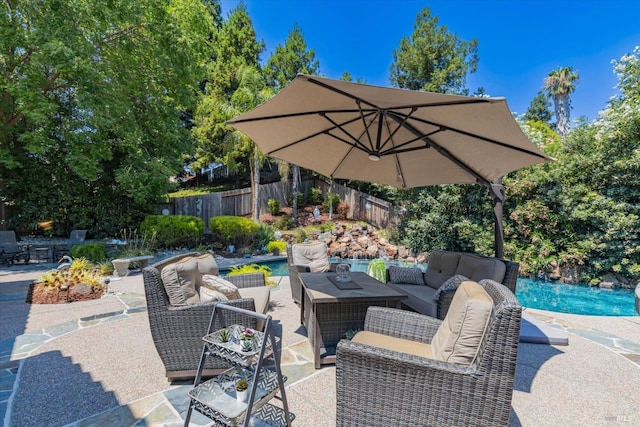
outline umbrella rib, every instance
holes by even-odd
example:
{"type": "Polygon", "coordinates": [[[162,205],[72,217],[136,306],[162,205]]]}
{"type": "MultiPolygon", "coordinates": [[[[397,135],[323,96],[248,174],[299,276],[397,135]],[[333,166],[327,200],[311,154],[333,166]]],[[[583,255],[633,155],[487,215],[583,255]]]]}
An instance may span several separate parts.
{"type": "MultiPolygon", "coordinates": [[[[328,117],[326,113],[321,113],[320,115],[332,124],[334,125],[334,130],[335,128],[339,129],[349,137],[353,142],[350,142],[333,134],[329,132],[333,129],[328,129],[324,133],[342,141],[353,147],[359,148],[368,153],[372,150],[367,147],[350,133],[342,127],[345,125],[362,118],[363,124],[367,130],[368,135],[368,127],[365,121],[365,116],[361,116],[357,118],[344,123],[343,124],[339,124],[332,119],[333,118],[328,117]]],[[[370,136],[369,141],[371,142],[370,136]]],[[[370,115],[374,113],[368,114],[370,115]]]]}
{"type": "MultiPolygon", "coordinates": [[[[467,136],[479,139],[486,142],[506,148],[524,153],[530,155],[538,157],[542,159],[547,159],[543,154],[537,153],[533,151],[522,148],[504,143],[497,140],[485,137],[462,130],[430,121],[414,117],[413,120],[426,124],[440,127],[440,131],[447,130],[467,136]]],[[[394,112],[393,115],[398,115],[396,116],[402,117],[402,115],[394,112]]]]}
{"type": "Polygon", "coordinates": [[[353,95],[349,93],[336,88],[311,77],[308,77],[307,80],[310,83],[314,84],[330,91],[341,95],[354,100],[359,101],[368,105],[372,107],[377,110],[382,109],[378,106],[359,97],[353,95]]]}
{"type": "MultiPolygon", "coordinates": [[[[359,117],[351,119],[341,124],[336,123],[327,117],[324,112],[317,112],[312,114],[318,114],[324,117],[331,123],[334,125],[332,128],[324,129],[300,139],[289,143],[278,148],[265,154],[269,156],[280,151],[305,141],[313,138],[322,134],[327,134],[336,137],[328,132],[336,128],[343,130],[342,126],[352,123],[360,119],[359,117]]],[[[346,144],[353,145],[345,140],[343,140],[346,144]]],[[[374,114],[371,111],[368,115],[374,114]]]]}
{"type": "MultiPolygon", "coordinates": [[[[483,177],[476,171],[463,162],[446,149],[435,142],[427,136],[420,132],[409,123],[405,122],[404,127],[413,134],[425,140],[425,142],[435,149],[440,154],[458,166],[480,182],[486,185],[490,185],[490,181],[483,177]]],[[[392,114],[391,116],[397,120],[397,116],[392,114]]]]}

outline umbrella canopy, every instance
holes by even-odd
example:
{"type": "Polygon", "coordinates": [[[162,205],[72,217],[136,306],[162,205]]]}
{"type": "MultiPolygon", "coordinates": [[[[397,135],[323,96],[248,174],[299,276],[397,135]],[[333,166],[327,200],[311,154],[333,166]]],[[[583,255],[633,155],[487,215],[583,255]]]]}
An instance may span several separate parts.
{"type": "Polygon", "coordinates": [[[328,177],[372,182],[404,188],[456,183],[481,183],[487,185],[509,172],[527,166],[552,160],[528,140],[512,116],[504,99],[467,97],[372,86],[303,75],[298,75],[292,82],[271,100],[229,121],[230,125],[246,134],[258,145],[264,154],[316,171],[328,177]]]}
{"type": "Polygon", "coordinates": [[[328,177],[371,182],[405,188],[443,184],[476,183],[486,185],[494,202],[496,233],[496,256],[503,257],[502,205],[505,191],[499,181],[503,175],[523,167],[553,160],[536,147],[524,134],[515,120],[503,98],[476,98],[365,85],[299,74],[287,87],[267,102],[229,121],[230,125],[247,135],[258,145],[264,154],[316,171],[328,177]]]}

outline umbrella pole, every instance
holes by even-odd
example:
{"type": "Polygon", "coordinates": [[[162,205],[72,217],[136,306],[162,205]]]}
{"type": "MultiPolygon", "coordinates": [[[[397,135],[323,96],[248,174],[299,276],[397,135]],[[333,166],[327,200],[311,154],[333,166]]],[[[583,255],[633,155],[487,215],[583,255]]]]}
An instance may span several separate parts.
{"type": "Polygon", "coordinates": [[[329,189],[329,202],[330,200],[329,207],[329,221],[332,221],[333,207],[332,203],[333,199],[332,195],[333,189],[333,180],[334,179],[330,178],[329,189]]]}
{"type": "Polygon", "coordinates": [[[494,227],[495,240],[494,245],[495,257],[499,258],[503,258],[504,254],[504,239],[503,216],[503,207],[505,196],[505,189],[502,183],[502,178],[499,178],[489,185],[490,196],[492,197],[494,208],[494,217],[495,229],[494,227]]]}

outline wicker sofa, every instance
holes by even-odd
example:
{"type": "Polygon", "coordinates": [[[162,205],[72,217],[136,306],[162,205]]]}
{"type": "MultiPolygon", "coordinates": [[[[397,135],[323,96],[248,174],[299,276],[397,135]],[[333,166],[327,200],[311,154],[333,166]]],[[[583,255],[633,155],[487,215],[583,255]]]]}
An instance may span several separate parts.
{"type": "MultiPolygon", "coordinates": [[[[213,308],[217,302],[209,302],[191,305],[172,306],[162,280],[162,269],[186,258],[201,255],[196,253],[186,253],[163,261],[142,269],[151,335],[158,353],[166,369],[166,376],[170,381],[194,378],[198,367],[203,347],[202,337],[207,333],[213,308]]],[[[224,278],[237,286],[242,298],[227,301],[223,303],[255,312],[257,304],[259,312],[266,313],[268,307],[270,288],[266,286],[264,275],[260,273],[231,276],[224,278]]],[[[255,318],[241,315],[237,313],[229,313],[225,319],[227,324],[240,324],[247,327],[260,329],[255,318]]],[[[209,377],[229,368],[228,364],[216,358],[207,358],[203,376],[209,377]]],[[[222,328],[219,321],[213,330],[222,328]]]]}
{"type": "MultiPolygon", "coordinates": [[[[444,319],[452,300],[455,290],[442,290],[437,300],[433,298],[437,291],[447,280],[456,275],[462,275],[471,280],[478,281],[485,279],[491,279],[504,285],[515,293],[519,264],[515,262],[492,257],[468,253],[435,250],[430,253],[427,271],[421,274],[422,277],[409,284],[402,279],[398,280],[393,277],[391,268],[387,268],[387,284],[397,290],[406,294],[407,298],[402,303],[412,310],[440,319],[444,319]]],[[[420,274],[416,272],[413,277],[420,274]]],[[[407,277],[406,274],[399,277],[407,277]]]]}
{"type": "Polygon", "coordinates": [[[446,325],[449,319],[443,321],[413,312],[380,307],[369,307],[363,330],[389,337],[386,344],[380,347],[356,341],[360,331],[352,341],[343,340],[338,344],[336,364],[337,426],[382,426],[507,426],[509,420],[516,365],[522,309],[512,292],[504,286],[491,280],[482,280],[482,286],[493,302],[488,311],[486,323],[482,324],[484,332],[476,342],[474,360],[468,364],[412,354],[391,341],[416,342],[421,346],[433,346],[441,324],[446,325]]]}

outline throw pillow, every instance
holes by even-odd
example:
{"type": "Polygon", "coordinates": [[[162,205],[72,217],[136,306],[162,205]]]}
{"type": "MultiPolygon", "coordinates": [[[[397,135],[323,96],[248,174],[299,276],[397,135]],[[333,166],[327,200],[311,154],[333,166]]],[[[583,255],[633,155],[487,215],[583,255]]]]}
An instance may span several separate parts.
{"type": "Polygon", "coordinates": [[[240,294],[236,285],[219,276],[211,275],[204,275],[202,278],[202,286],[212,289],[221,293],[229,299],[232,300],[241,298],[240,294]]]}
{"type": "Polygon", "coordinates": [[[225,295],[218,291],[208,288],[202,285],[199,289],[200,302],[203,303],[215,301],[228,301],[228,299],[225,295]]]}
{"type": "Polygon", "coordinates": [[[462,282],[470,280],[466,276],[460,275],[455,275],[450,278],[446,280],[434,294],[432,298],[438,302],[441,292],[450,291],[455,291],[459,287],[462,282]]]}
{"type": "Polygon", "coordinates": [[[192,257],[188,257],[182,260],[164,267],[161,272],[161,277],[171,305],[178,306],[192,304],[196,304],[200,302],[196,287],[200,274],[198,270],[196,261],[192,257]]]}
{"type": "Polygon", "coordinates": [[[390,282],[396,284],[407,284],[424,285],[423,273],[422,273],[421,269],[417,268],[400,267],[396,266],[390,266],[389,268],[390,282]]]}

